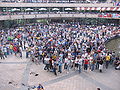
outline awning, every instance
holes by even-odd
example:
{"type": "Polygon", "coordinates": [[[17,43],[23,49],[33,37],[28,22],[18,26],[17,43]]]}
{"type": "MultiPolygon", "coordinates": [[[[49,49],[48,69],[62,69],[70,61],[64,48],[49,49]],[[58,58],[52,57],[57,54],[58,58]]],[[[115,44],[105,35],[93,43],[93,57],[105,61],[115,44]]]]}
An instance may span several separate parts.
{"type": "Polygon", "coordinates": [[[85,10],[85,7],[81,7],[81,10],[85,10]]]}
{"type": "Polygon", "coordinates": [[[111,6],[110,11],[113,11],[114,7],[112,7],[111,6]]]}
{"type": "Polygon", "coordinates": [[[24,10],[28,11],[32,11],[34,10],[30,8],[28,8],[24,10]]]}
{"type": "Polygon", "coordinates": [[[80,7],[77,7],[76,10],[80,10],[80,7]]]}
{"type": "Polygon", "coordinates": [[[11,11],[20,11],[20,9],[14,8],[15,9],[11,9],[11,11]]]}
{"type": "Polygon", "coordinates": [[[102,7],[101,10],[101,11],[105,11],[107,8],[106,7],[102,7]]]}
{"type": "Polygon", "coordinates": [[[96,11],[97,10],[101,10],[101,7],[97,7],[96,11]]]}
{"type": "Polygon", "coordinates": [[[90,10],[90,7],[87,7],[86,10],[90,10]]]}
{"type": "Polygon", "coordinates": [[[113,11],[117,11],[119,8],[120,7],[115,7],[111,10],[113,11]]]}
{"type": "Polygon", "coordinates": [[[95,10],[95,7],[91,7],[91,10],[95,10]]]}
{"type": "Polygon", "coordinates": [[[120,7],[79,7],[75,9],[78,10],[91,10],[96,11],[94,10],[101,11],[120,11],[120,7]]]}
{"type": "Polygon", "coordinates": [[[56,11],[55,10],[57,11],[61,9],[57,8],[53,8],[52,10],[56,11]]]}
{"type": "Polygon", "coordinates": [[[71,8],[65,8],[65,10],[74,10],[71,8]]]}
{"type": "Polygon", "coordinates": [[[40,8],[41,9],[38,9],[42,11],[43,9],[43,11],[48,9],[44,8],[40,8]]]}
{"type": "Polygon", "coordinates": [[[120,11],[120,7],[118,7],[117,11],[120,11]]]}
{"type": "Polygon", "coordinates": [[[107,8],[103,8],[100,10],[105,11],[105,10],[108,11],[116,11],[120,8],[118,7],[105,7],[107,8]]]}
{"type": "Polygon", "coordinates": [[[107,7],[106,11],[110,11],[112,9],[109,7],[107,7]]]}

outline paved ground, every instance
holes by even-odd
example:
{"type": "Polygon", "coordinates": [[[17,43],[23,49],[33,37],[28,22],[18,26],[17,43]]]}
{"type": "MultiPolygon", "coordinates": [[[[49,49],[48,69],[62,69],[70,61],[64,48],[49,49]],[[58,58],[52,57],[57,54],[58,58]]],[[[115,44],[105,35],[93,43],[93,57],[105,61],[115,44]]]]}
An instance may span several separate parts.
{"type": "MultiPolygon", "coordinates": [[[[93,72],[89,71],[81,71],[83,72],[79,74],[77,71],[72,70],[68,73],[67,74],[64,70],[62,74],[59,74],[58,72],[58,76],[55,76],[52,72],[48,72],[43,70],[44,65],[43,64],[37,65],[34,64],[29,61],[29,59],[26,59],[25,56],[21,59],[18,57],[13,56],[9,56],[8,58],[4,60],[0,60],[0,90],[28,90],[29,85],[30,86],[35,86],[39,84],[37,83],[41,83],[45,88],[45,90],[96,90],[97,87],[100,87],[101,89],[102,90],[120,90],[120,71],[116,71],[115,69],[110,66],[108,70],[105,70],[105,68],[103,73],[99,73],[97,70],[93,72]],[[38,76],[35,76],[36,75],[38,76]]],[[[31,90],[33,90],[32,88],[31,90]]]]}

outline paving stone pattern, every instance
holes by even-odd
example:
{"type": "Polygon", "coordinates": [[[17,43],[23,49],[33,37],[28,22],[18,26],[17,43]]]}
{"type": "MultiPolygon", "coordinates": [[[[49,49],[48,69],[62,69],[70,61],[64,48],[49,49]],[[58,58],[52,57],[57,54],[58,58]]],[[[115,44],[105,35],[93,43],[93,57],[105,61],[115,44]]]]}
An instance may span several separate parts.
{"type": "MultiPolygon", "coordinates": [[[[120,71],[114,70],[114,69],[111,65],[108,70],[104,69],[103,72],[104,73],[101,73],[97,70],[93,71],[93,72],[89,70],[87,71],[81,71],[83,72],[79,74],[78,71],[71,70],[68,74],[64,70],[62,74],[58,73],[58,76],[55,76],[52,72],[48,72],[43,69],[44,68],[44,64],[36,65],[35,64],[30,62],[28,58],[27,60],[24,55],[22,59],[21,58],[13,56],[9,56],[8,58],[4,60],[0,60],[0,90],[28,90],[29,87],[36,86],[40,83],[44,86],[45,90],[97,90],[98,87],[102,89],[100,90],[120,90],[120,71]]],[[[31,89],[29,90],[33,90],[35,89],[31,89]]]]}

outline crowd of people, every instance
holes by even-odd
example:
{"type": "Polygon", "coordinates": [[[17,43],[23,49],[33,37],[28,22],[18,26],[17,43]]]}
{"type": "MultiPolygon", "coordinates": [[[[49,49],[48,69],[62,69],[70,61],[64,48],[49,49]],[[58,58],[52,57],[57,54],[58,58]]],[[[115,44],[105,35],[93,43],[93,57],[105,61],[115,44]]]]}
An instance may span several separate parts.
{"type": "Polygon", "coordinates": [[[41,63],[45,64],[44,70],[51,71],[56,75],[59,73],[57,72],[62,73],[63,69],[68,73],[71,70],[77,70],[80,72],[79,73],[83,70],[87,71],[88,69],[92,71],[96,70],[95,69],[100,71],[101,73],[103,69],[104,66],[106,69],[109,67],[109,64],[115,65],[116,70],[120,69],[120,59],[118,55],[116,55],[115,51],[111,51],[105,48],[105,42],[118,35],[120,35],[120,27],[114,26],[100,26],[88,25],[90,26],[84,25],[80,25],[79,22],[67,23],[69,22],[63,23],[57,23],[53,22],[53,23],[46,24],[40,23],[35,23],[31,25],[26,25],[22,27],[18,27],[7,30],[0,30],[0,55],[1,59],[5,59],[6,58],[10,55],[14,55],[18,57],[23,58],[23,52],[27,53],[25,54],[26,58],[28,58],[34,63],[37,65],[41,65],[41,63]]]}

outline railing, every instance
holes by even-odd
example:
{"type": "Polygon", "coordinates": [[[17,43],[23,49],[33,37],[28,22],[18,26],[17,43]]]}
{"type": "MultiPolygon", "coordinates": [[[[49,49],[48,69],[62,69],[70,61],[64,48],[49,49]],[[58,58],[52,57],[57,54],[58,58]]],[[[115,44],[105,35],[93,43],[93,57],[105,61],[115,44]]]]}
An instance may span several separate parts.
{"type": "MultiPolygon", "coordinates": [[[[24,15],[26,14],[22,15],[8,15],[0,16],[0,20],[9,20],[22,19],[29,19],[42,18],[105,18],[114,19],[111,17],[98,17],[98,14],[88,14],[90,13],[86,14],[80,13],[81,14],[76,14],[68,13],[70,14],[65,13],[67,14],[63,13],[65,14],[31,14],[33,15],[28,14],[24,15]]],[[[120,19],[120,18],[114,18],[116,19],[120,19]]]]}
{"type": "Polygon", "coordinates": [[[1,2],[0,5],[0,7],[117,7],[112,3],[41,3],[43,4],[39,3],[22,3],[24,2],[18,3],[12,3],[4,2],[6,3],[1,2]]]}
{"type": "Polygon", "coordinates": [[[1,2],[15,3],[104,3],[108,0],[101,0],[101,2],[100,2],[97,0],[1,0],[1,2]]]}

